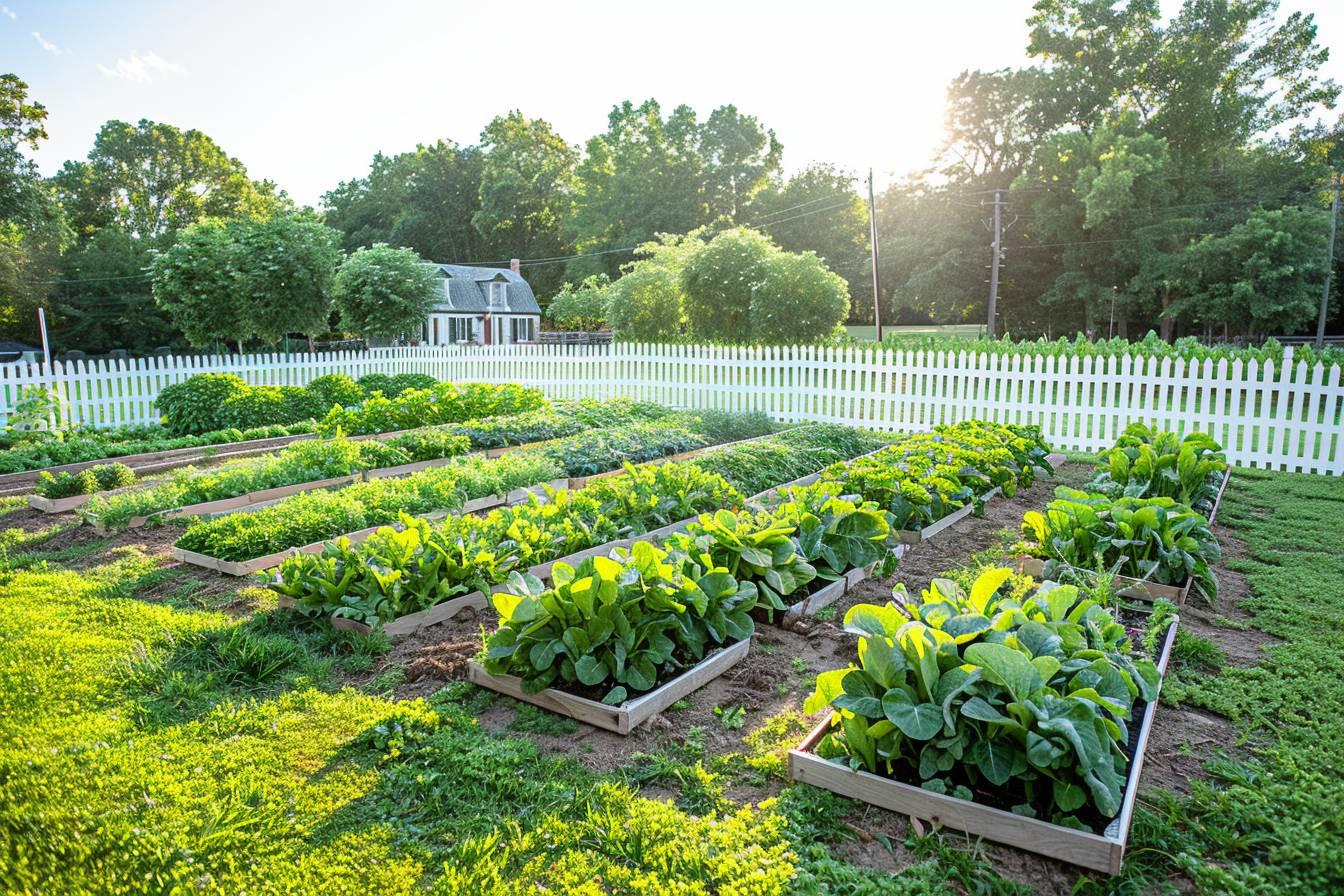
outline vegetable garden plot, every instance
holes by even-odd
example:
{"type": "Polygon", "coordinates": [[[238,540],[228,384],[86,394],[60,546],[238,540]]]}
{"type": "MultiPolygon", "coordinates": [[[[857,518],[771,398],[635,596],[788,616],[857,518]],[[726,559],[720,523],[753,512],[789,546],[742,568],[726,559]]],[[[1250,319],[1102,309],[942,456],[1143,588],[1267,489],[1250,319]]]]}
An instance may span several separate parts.
{"type": "MultiPolygon", "coordinates": [[[[380,529],[385,528],[387,524],[381,524],[301,546],[288,548],[243,561],[229,561],[174,546],[172,550],[172,557],[179,561],[217,571],[229,576],[244,576],[275,567],[294,554],[319,554],[331,541],[343,539],[352,544],[358,544],[380,529]]],[[[544,495],[547,487],[554,489],[563,486],[565,479],[514,490],[505,494],[494,494],[466,501],[461,508],[453,511],[435,511],[421,516],[428,519],[437,514],[468,515],[498,507],[523,503],[533,496],[544,495]]]]}
{"type": "MultiPolygon", "coordinates": [[[[799,746],[789,751],[789,773],[792,780],[808,784],[897,813],[922,819],[953,829],[1094,870],[1118,875],[1129,837],[1146,748],[1159,702],[1155,699],[1146,704],[1135,741],[1120,814],[1099,833],[1071,828],[944,794],[861,770],[853,770],[817,755],[816,748],[832,722],[830,716],[819,723],[799,746]]],[[[1173,622],[1165,636],[1158,665],[1164,674],[1175,642],[1177,626],[1173,622]]]]}
{"type": "Polygon", "coordinates": [[[697,664],[661,686],[614,706],[552,688],[530,693],[525,690],[521,679],[507,675],[492,675],[479,663],[473,661],[468,664],[469,680],[482,687],[596,727],[627,736],[640,725],[724,673],[746,656],[750,648],[750,640],[744,640],[714,652],[697,664]]]}

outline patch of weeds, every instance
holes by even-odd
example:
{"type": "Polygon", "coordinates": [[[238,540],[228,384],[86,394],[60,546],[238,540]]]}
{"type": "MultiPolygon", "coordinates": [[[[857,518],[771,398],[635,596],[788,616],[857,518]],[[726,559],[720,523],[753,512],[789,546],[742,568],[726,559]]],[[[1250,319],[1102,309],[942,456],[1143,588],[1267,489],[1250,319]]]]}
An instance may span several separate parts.
{"type": "Polygon", "coordinates": [[[744,739],[748,751],[745,758],[746,765],[752,769],[782,779],[787,779],[787,751],[799,744],[811,728],[807,719],[796,711],[785,711],[772,716],[747,734],[744,739]]]}
{"type": "Polygon", "coordinates": [[[9,496],[5,497],[0,497],[0,519],[27,507],[28,505],[27,500],[25,496],[9,496]]]}
{"type": "Polygon", "coordinates": [[[1185,665],[1207,672],[1216,672],[1225,664],[1226,658],[1222,650],[1210,640],[1196,636],[1183,629],[1178,629],[1173,651],[1176,658],[1185,665]]]}
{"type": "Polygon", "coordinates": [[[1218,627],[1231,630],[1242,631],[1247,631],[1252,629],[1251,623],[1247,620],[1239,620],[1230,618],[1220,614],[1216,614],[1209,619],[1210,623],[1218,627]]]}
{"type": "Polygon", "coordinates": [[[491,707],[500,696],[495,692],[479,687],[466,680],[456,680],[446,684],[428,698],[429,705],[441,714],[450,716],[459,715],[468,718],[475,718],[491,707]]]}
{"type": "Polygon", "coordinates": [[[801,675],[807,674],[809,670],[809,666],[807,662],[803,657],[796,656],[791,659],[790,665],[794,673],[801,675]]]}
{"type": "Polygon", "coordinates": [[[714,715],[719,718],[721,726],[726,730],[737,730],[742,728],[745,723],[746,710],[740,706],[725,707],[717,706],[713,710],[714,715]]]}
{"type": "Polygon", "coordinates": [[[796,784],[783,789],[778,800],[778,808],[787,821],[786,830],[790,839],[796,843],[840,843],[854,838],[855,831],[844,819],[856,805],[852,800],[829,791],[804,784],[796,784]]]}
{"type": "Polygon", "coordinates": [[[669,710],[685,710],[690,708],[690,703],[688,699],[683,698],[674,702],[669,708],[669,710]]]}
{"type": "Polygon", "coordinates": [[[406,670],[403,664],[395,664],[387,667],[370,681],[365,689],[368,693],[379,694],[390,694],[406,682],[406,670]]]}
{"type": "Polygon", "coordinates": [[[578,732],[579,726],[575,720],[526,703],[518,703],[514,718],[508,726],[510,730],[522,733],[562,737],[572,735],[578,732]]]}
{"type": "Polygon", "coordinates": [[[833,622],[837,617],[838,610],[833,604],[820,609],[814,614],[814,618],[820,622],[833,622]]]}

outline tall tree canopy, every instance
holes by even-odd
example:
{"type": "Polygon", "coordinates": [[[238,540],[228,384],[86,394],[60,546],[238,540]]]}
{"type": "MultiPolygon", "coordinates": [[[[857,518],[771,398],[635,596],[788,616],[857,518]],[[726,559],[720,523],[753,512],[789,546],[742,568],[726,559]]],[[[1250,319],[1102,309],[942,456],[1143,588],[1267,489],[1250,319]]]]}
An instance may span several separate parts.
{"type": "Polygon", "coordinates": [[[75,229],[83,237],[101,228],[114,226],[138,238],[158,238],[205,218],[267,217],[284,203],[272,184],[252,182],[240,160],[230,157],[206,134],[144,119],[135,124],[111,120],[100,129],[87,161],[68,161],[53,180],[75,229]]]}
{"type": "Polygon", "coordinates": [[[12,73],[0,76],[0,336],[36,344],[36,309],[47,299],[60,254],[71,238],[61,206],[26,154],[36,149],[45,137],[46,108],[28,97],[28,85],[12,73]]]}

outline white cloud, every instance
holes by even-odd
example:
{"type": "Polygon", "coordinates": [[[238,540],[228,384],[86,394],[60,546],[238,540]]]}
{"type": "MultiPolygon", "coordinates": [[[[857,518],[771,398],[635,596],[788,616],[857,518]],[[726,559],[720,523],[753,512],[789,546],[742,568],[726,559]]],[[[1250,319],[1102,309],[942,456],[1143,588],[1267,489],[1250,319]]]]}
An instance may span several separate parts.
{"type": "Polygon", "coordinates": [[[32,35],[36,40],[43,50],[53,55],[62,55],[62,49],[53,43],[47,40],[38,32],[34,31],[32,35]]]}
{"type": "Polygon", "coordinates": [[[152,83],[155,79],[166,75],[181,74],[184,70],[180,65],[167,61],[153,51],[143,54],[133,50],[128,59],[118,58],[115,64],[109,67],[99,63],[98,68],[106,77],[136,83],[152,83]]]}
{"type": "Polygon", "coordinates": [[[7,6],[0,6],[0,14],[6,16],[12,20],[17,20],[17,14],[7,6]]]}

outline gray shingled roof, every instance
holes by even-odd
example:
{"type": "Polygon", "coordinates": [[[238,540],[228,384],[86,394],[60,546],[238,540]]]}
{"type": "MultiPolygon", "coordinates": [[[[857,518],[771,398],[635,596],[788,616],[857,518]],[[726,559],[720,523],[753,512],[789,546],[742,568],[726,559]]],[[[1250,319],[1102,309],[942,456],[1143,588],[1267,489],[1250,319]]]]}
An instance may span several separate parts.
{"type": "Polygon", "coordinates": [[[540,314],[540,308],[529,284],[518,274],[508,269],[476,267],[446,264],[435,264],[446,280],[446,301],[438,307],[442,310],[453,312],[486,312],[487,302],[484,283],[500,278],[508,283],[507,294],[509,313],[540,314]]]}

